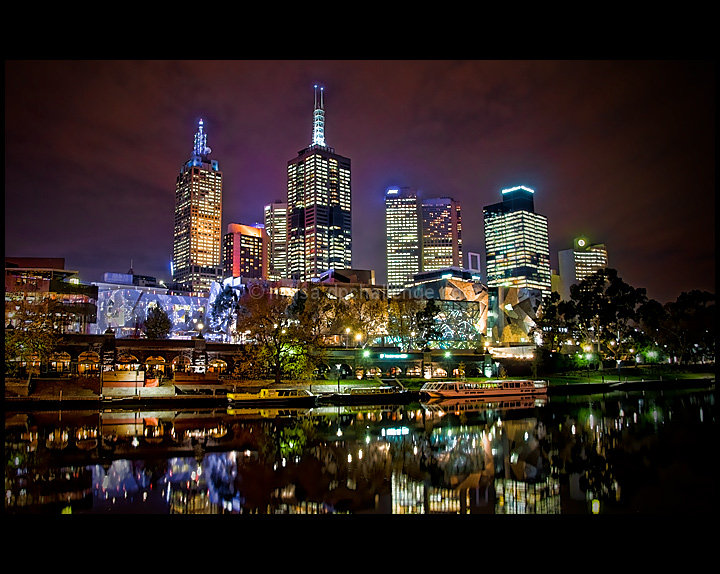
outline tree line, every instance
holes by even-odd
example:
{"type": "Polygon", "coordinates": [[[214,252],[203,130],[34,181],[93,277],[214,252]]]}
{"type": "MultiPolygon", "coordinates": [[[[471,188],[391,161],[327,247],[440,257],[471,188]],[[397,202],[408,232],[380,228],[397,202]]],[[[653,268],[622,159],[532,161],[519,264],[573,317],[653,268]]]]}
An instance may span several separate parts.
{"type": "Polygon", "coordinates": [[[534,329],[539,353],[546,360],[555,353],[560,353],[564,345],[579,347],[582,351],[581,356],[588,362],[595,362],[601,369],[604,363],[611,363],[618,366],[639,361],[647,363],[669,363],[683,365],[715,361],[716,317],[715,295],[699,289],[681,293],[675,301],[664,304],[648,298],[644,288],[635,288],[622,280],[615,269],[603,268],[570,287],[570,300],[562,300],[556,291],[544,299],[534,329]]]}

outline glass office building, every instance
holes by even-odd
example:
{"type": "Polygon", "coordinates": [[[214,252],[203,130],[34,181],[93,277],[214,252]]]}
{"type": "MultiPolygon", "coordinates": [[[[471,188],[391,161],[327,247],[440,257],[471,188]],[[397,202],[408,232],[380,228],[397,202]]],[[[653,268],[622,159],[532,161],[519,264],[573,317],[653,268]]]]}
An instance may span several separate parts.
{"type": "Polygon", "coordinates": [[[278,201],[269,204],[264,207],[264,224],[268,239],[268,279],[275,281],[288,277],[287,272],[287,203],[278,201]]]}
{"type": "Polygon", "coordinates": [[[420,205],[416,191],[406,187],[391,187],[386,190],[385,197],[386,260],[387,278],[387,290],[388,296],[394,296],[401,292],[414,275],[421,271],[421,242],[420,205]]]}
{"type": "Polygon", "coordinates": [[[312,144],[299,152],[296,158],[287,163],[287,209],[288,225],[287,248],[287,278],[299,280],[311,280],[327,270],[352,268],[351,173],[351,159],[339,155],[325,143],[323,89],[316,86],[312,144]]]}
{"type": "Polygon", "coordinates": [[[486,271],[488,287],[514,287],[540,290],[544,296],[551,293],[551,279],[548,230],[547,218],[534,210],[534,190],[523,185],[502,190],[503,201],[483,208],[486,255],[486,271]]]}
{"type": "Polygon", "coordinates": [[[572,249],[558,251],[558,259],[561,288],[560,293],[563,299],[568,300],[570,296],[569,290],[571,285],[578,283],[585,277],[594,273],[598,270],[608,267],[608,253],[605,244],[591,244],[587,237],[579,237],[574,239],[574,244],[572,249]]]}

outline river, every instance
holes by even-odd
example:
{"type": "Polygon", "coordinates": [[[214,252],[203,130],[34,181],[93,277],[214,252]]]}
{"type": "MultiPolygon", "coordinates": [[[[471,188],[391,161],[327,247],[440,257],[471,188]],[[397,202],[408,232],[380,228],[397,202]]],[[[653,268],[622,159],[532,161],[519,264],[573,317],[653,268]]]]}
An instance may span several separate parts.
{"type": "Polygon", "coordinates": [[[716,501],[716,419],[714,390],[614,392],[602,395],[552,396],[543,402],[524,404],[403,405],[272,410],[260,409],[133,410],[5,412],[6,487],[4,508],[8,515],[110,514],[183,515],[348,515],[371,514],[414,515],[635,515],[640,514],[705,515],[714,512],[716,501]]]}

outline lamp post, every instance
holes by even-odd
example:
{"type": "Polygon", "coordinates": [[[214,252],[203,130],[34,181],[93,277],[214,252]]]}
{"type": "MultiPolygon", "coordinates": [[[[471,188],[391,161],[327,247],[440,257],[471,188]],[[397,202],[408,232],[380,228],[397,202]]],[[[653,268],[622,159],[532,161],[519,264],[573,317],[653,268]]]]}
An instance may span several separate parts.
{"type": "Polygon", "coordinates": [[[337,388],[338,394],[340,391],[340,386],[341,370],[341,366],[343,366],[339,363],[335,365],[337,370],[337,388]]]}

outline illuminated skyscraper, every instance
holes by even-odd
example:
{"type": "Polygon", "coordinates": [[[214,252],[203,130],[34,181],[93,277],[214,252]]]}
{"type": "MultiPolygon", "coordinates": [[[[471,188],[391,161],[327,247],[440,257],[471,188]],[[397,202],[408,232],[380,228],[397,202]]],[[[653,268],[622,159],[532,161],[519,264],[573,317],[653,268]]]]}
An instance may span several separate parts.
{"type": "Polygon", "coordinates": [[[173,281],[186,288],[196,291],[209,290],[211,283],[222,279],[221,251],[222,237],[222,174],[217,161],[209,158],[211,151],[206,144],[206,135],[203,131],[203,122],[201,118],[195,138],[193,151],[190,158],[182,167],[176,181],[176,191],[172,270],[173,281]]]}
{"type": "Polygon", "coordinates": [[[403,290],[407,282],[411,280],[413,276],[421,271],[421,233],[420,205],[416,192],[408,188],[391,187],[386,190],[385,201],[387,292],[389,297],[395,295],[403,290]]]}
{"type": "Polygon", "coordinates": [[[268,278],[268,238],[264,228],[259,226],[252,226],[230,223],[223,240],[223,272],[225,278],[232,277],[241,277],[263,279],[268,278]]]}
{"type": "Polygon", "coordinates": [[[462,235],[460,203],[450,198],[422,199],[422,271],[429,271],[452,267],[462,267],[462,235]]]}
{"type": "Polygon", "coordinates": [[[273,280],[288,278],[287,269],[287,204],[279,201],[276,201],[264,207],[264,223],[269,242],[268,247],[268,261],[269,259],[268,279],[273,280]]]}
{"type": "Polygon", "coordinates": [[[534,190],[524,186],[518,186],[502,190],[503,201],[483,208],[485,233],[487,286],[492,287],[506,286],[541,290],[543,296],[551,294],[551,276],[549,254],[549,244],[547,218],[534,212],[534,190]]]}
{"type": "Polygon", "coordinates": [[[608,267],[608,254],[605,244],[591,244],[586,237],[579,237],[574,240],[574,249],[562,250],[558,252],[559,271],[561,286],[560,296],[568,301],[570,297],[570,286],[579,282],[585,277],[600,269],[608,267]]]}
{"type": "Polygon", "coordinates": [[[344,269],[352,267],[351,223],[351,159],[335,154],[334,149],[326,145],[323,89],[316,86],[312,144],[300,151],[295,159],[289,161],[287,166],[288,182],[287,194],[288,230],[287,247],[288,277],[292,279],[309,280],[330,269],[344,269]]]}

